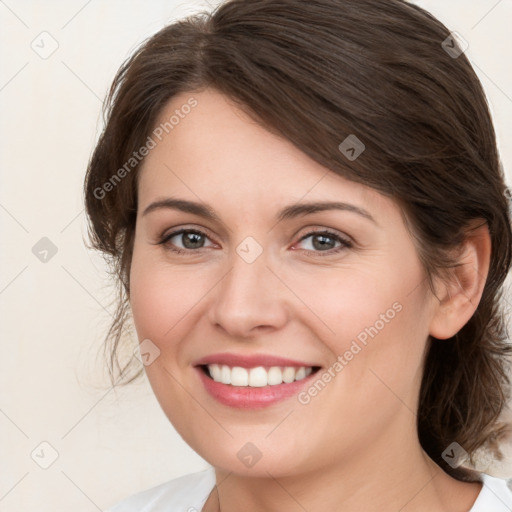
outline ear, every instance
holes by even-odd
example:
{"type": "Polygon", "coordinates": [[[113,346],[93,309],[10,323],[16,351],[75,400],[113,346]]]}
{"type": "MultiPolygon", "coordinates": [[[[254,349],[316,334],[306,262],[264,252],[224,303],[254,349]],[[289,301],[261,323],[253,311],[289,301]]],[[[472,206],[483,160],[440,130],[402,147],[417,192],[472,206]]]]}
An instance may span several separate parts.
{"type": "Polygon", "coordinates": [[[430,326],[430,335],[439,339],[446,339],[455,335],[470,319],[474,313],[480,301],[486,281],[489,269],[491,249],[491,240],[487,224],[483,219],[470,225],[463,243],[458,249],[457,266],[449,271],[449,278],[437,279],[436,294],[437,298],[430,326]]]}

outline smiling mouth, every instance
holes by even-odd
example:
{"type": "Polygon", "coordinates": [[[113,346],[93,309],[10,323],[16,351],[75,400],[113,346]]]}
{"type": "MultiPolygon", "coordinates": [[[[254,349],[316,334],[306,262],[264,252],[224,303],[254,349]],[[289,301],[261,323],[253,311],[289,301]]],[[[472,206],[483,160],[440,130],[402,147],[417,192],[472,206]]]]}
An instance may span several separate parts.
{"type": "Polygon", "coordinates": [[[304,379],[310,375],[317,372],[320,368],[319,366],[302,367],[282,366],[273,366],[269,367],[259,366],[251,368],[245,368],[237,366],[232,367],[227,365],[213,364],[199,365],[204,374],[214,381],[219,383],[236,387],[254,387],[254,388],[287,384],[304,379]]]}

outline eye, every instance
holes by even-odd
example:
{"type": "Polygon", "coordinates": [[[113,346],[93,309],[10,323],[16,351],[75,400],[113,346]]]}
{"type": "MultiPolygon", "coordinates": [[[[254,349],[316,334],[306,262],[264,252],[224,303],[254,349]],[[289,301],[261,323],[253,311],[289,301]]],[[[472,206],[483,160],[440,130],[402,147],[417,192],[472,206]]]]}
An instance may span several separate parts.
{"type": "Polygon", "coordinates": [[[188,252],[194,252],[194,250],[203,248],[205,240],[209,238],[203,231],[192,229],[180,229],[182,230],[175,231],[162,237],[158,243],[159,244],[164,245],[170,250],[179,254],[182,254],[188,252]],[[175,242],[171,241],[175,239],[183,244],[183,248],[177,247],[175,242]]]}
{"type": "MultiPolygon", "coordinates": [[[[211,246],[215,246],[215,244],[205,245],[205,241],[209,239],[208,235],[201,230],[193,229],[181,229],[162,236],[157,244],[163,245],[169,250],[177,254],[183,254],[196,252],[200,249],[211,246]],[[178,243],[182,244],[181,248],[178,243]]],[[[334,254],[353,246],[351,241],[337,233],[325,229],[310,232],[303,236],[298,242],[301,243],[308,239],[311,239],[303,250],[321,256],[334,254]]]]}
{"type": "MultiPolygon", "coordinates": [[[[325,255],[331,255],[353,246],[350,240],[334,232],[327,230],[323,230],[319,231],[311,231],[300,239],[302,243],[304,240],[311,239],[309,243],[305,244],[307,246],[305,250],[315,253],[326,253],[325,255]],[[336,243],[340,244],[336,247],[336,243]]],[[[321,257],[325,254],[317,254],[321,257]]]]}

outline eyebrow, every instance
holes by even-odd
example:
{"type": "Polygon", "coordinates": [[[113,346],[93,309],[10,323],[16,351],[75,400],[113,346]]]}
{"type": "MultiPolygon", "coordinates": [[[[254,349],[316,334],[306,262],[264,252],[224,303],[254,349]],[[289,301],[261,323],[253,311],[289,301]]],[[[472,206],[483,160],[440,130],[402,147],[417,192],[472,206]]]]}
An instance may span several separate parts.
{"type": "MultiPolygon", "coordinates": [[[[278,222],[323,211],[334,210],[348,211],[359,215],[375,223],[376,222],[372,215],[364,209],[349,203],[339,202],[315,202],[296,204],[290,205],[280,210],[276,216],[278,222]]],[[[223,222],[220,218],[209,205],[187,200],[175,198],[165,198],[153,202],[146,207],[142,215],[144,216],[154,211],[162,209],[173,209],[196,215],[212,221],[223,222]]]]}

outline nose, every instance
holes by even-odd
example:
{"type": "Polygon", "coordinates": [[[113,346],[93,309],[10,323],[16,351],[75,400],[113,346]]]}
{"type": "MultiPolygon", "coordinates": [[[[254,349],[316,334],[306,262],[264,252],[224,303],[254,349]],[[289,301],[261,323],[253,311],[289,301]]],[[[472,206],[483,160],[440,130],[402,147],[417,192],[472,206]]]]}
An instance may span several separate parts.
{"type": "Polygon", "coordinates": [[[288,311],[286,288],[277,276],[275,271],[269,267],[265,250],[252,262],[247,261],[235,251],[230,261],[230,268],[214,289],[209,312],[209,318],[212,325],[217,329],[223,330],[225,335],[231,339],[238,340],[244,340],[266,331],[270,332],[282,328],[287,321],[288,311]]]}

